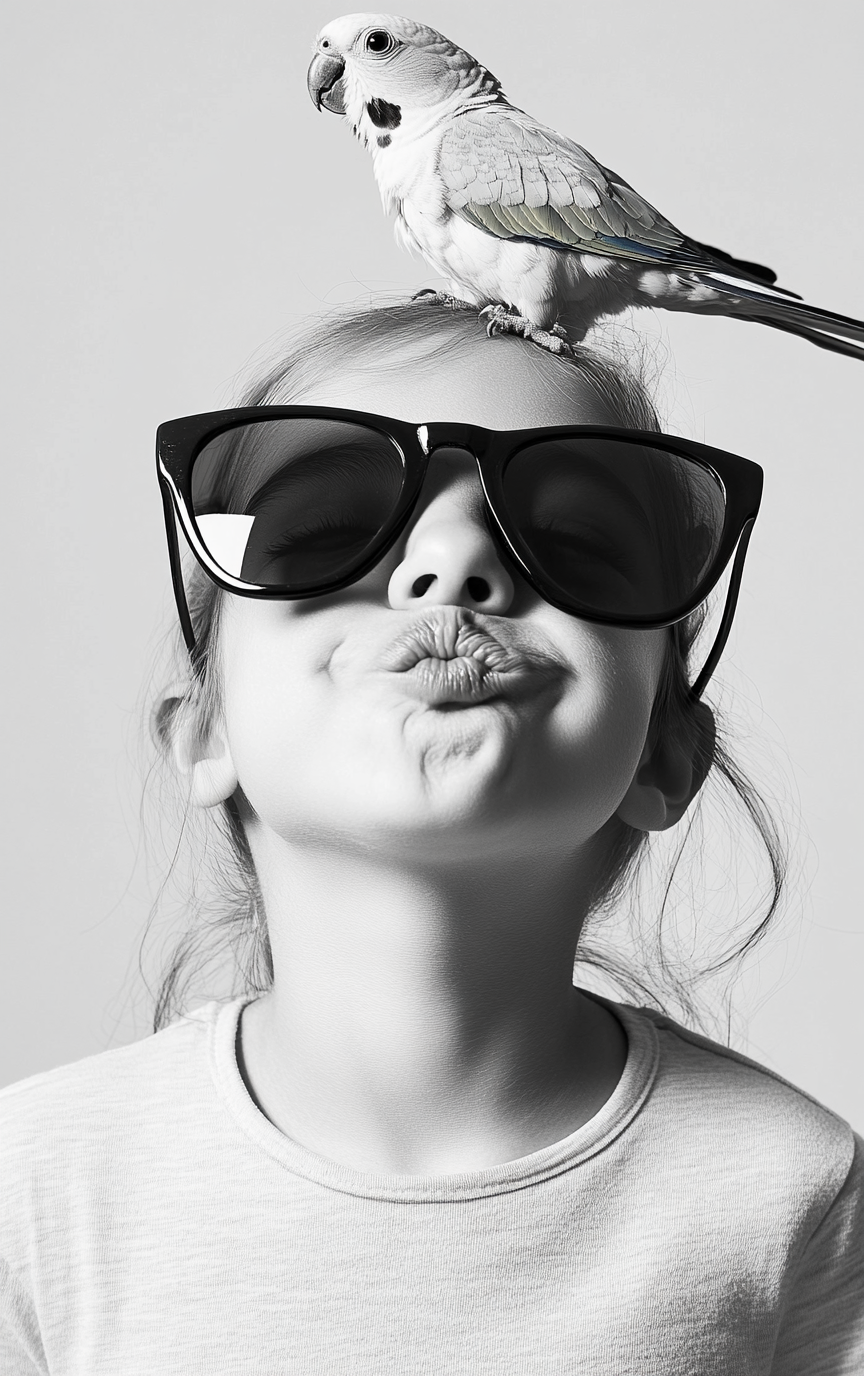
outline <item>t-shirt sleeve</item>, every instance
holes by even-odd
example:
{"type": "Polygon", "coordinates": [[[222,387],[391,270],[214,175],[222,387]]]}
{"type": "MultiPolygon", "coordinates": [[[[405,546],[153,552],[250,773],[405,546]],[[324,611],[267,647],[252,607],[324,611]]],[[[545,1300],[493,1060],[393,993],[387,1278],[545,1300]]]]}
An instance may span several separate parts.
{"type": "Polygon", "coordinates": [[[854,1133],[855,1150],[852,1165],[843,1186],[808,1243],[790,1291],[771,1369],[772,1376],[861,1376],[864,1371],[864,1140],[854,1133]]]}
{"type": "Polygon", "coordinates": [[[13,1275],[4,1261],[0,1258],[0,1372],[5,1376],[46,1376],[48,1370],[34,1312],[25,1292],[13,1275]]]}

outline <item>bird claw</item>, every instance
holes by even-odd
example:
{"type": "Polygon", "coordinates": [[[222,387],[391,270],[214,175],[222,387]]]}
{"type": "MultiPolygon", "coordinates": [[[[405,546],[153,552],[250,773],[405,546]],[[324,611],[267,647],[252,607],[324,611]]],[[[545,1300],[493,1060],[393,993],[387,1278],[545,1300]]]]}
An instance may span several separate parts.
{"type": "Polygon", "coordinates": [[[472,309],[472,304],[450,294],[430,288],[426,288],[414,293],[411,299],[415,301],[426,298],[432,303],[439,304],[453,310],[472,309]]]}
{"type": "Polygon", "coordinates": [[[498,334],[512,334],[520,336],[555,354],[573,355],[573,350],[565,330],[557,323],[546,330],[536,326],[528,319],[510,311],[504,305],[496,304],[485,307],[480,313],[480,319],[487,315],[487,335],[491,338],[498,334]]]}

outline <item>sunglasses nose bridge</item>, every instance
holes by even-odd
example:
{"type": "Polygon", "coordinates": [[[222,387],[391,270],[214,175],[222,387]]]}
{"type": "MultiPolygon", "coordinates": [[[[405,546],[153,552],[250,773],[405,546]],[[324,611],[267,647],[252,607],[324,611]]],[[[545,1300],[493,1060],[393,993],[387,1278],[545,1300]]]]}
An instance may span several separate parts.
{"type": "Polygon", "coordinates": [[[437,449],[445,447],[450,448],[458,448],[466,450],[476,457],[485,449],[485,433],[477,427],[466,424],[441,422],[418,426],[418,439],[424,454],[428,457],[437,449]]]}
{"type": "Polygon", "coordinates": [[[417,428],[417,437],[425,458],[428,460],[437,449],[460,449],[471,455],[475,461],[479,481],[486,505],[492,511],[497,525],[498,519],[491,502],[481,459],[487,452],[490,435],[483,428],[467,424],[442,422],[422,425],[417,428]]]}

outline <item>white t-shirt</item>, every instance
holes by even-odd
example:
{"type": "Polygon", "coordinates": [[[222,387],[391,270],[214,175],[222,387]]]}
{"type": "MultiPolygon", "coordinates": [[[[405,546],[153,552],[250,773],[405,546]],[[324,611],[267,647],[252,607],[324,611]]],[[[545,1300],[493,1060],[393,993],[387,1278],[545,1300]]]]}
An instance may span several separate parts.
{"type": "Polygon", "coordinates": [[[255,1106],[238,1069],[235,1044],[242,999],[209,1003],[154,1036],[20,1081],[0,1092],[0,1370],[4,1376],[285,1376],[768,1376],[864,1374],[864,1142],[843,1120],[773,1073],[655,1013],[601,1000],[620,1018],[630,1044],[623,1077],[600,1113],[568,1138],[513,1162],[461,1174],[412,1176],[366,1174],[317,1156],[287,1138],[255,1106]]]}

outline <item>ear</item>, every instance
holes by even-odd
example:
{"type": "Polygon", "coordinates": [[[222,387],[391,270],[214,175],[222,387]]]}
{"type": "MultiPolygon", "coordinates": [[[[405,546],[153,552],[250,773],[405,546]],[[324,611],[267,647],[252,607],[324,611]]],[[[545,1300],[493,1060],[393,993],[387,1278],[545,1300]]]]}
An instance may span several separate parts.
{"type": "Polygon", "coordinates": [[[650,732],[634,778],[615,815],[634,829],[643,831],[666,830],[680,820],[703,785],[712,761],[716,729],[713,713],[704,703],[697,702],[692,710],[698,719],[698,729],[692,733],[693,743],[688,745],[675,735],[662,737],[650,732]]]}
{"type": "Polygon", "coordinates": [[[189,781],[190,801],[197,807],[211,808],[225,801],[235,793],[239,783],[222,718],[213,721],[206,732],[202,731],[200,703],[197,694],[197,685],[187,682],[178,682],[171,685],[161,697],[154,710],[151,722],[153,733],[162,747],[172,755],[177,772],[189,781]]]}

